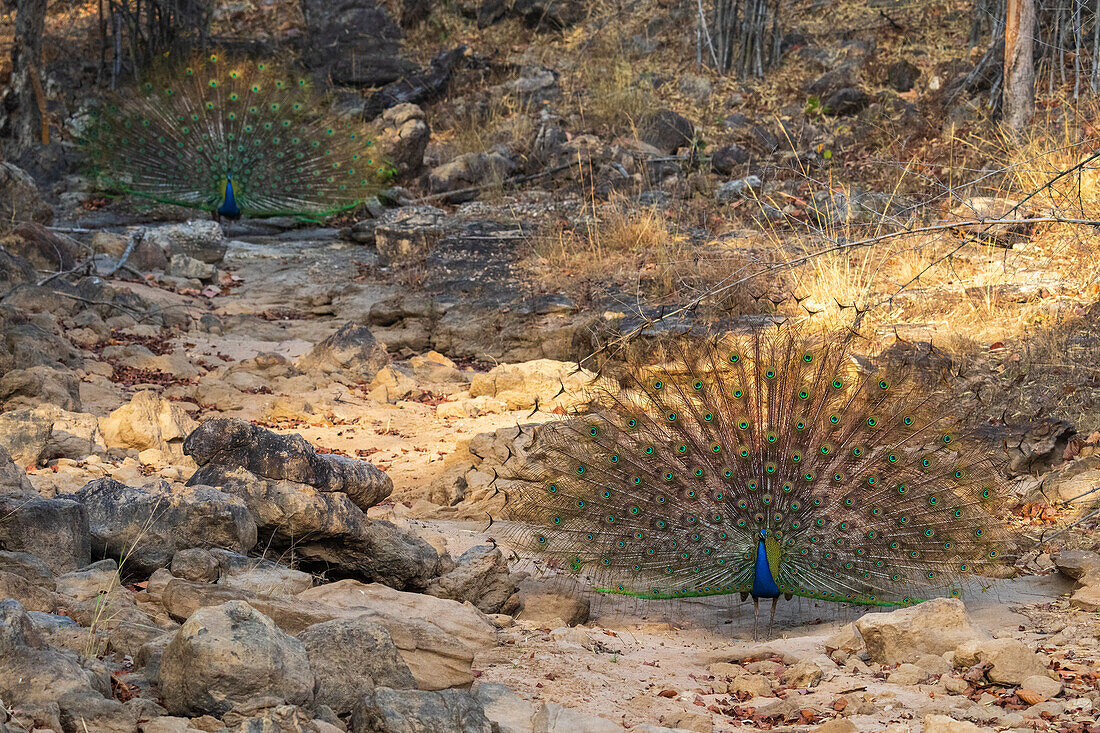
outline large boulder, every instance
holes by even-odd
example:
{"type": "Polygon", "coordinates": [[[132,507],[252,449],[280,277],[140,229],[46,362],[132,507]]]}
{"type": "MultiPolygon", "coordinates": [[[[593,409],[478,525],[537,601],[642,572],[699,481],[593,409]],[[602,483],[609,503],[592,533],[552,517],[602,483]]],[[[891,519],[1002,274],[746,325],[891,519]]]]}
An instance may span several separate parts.
{"type": "Polygon", "coordinates": [[[339,85],[362,86],[378,86],[392,82],[415,71],[417,66],[404,57],[402,45],[403,33],[390,17],[383,5],[373,0],[302,0],[301,5],[308,36],[307,50],[302,59],[310,68],[321,71],[339,85]]]}
{"type": "Polygon", "coordinates": [[[213,264],[221,261],[226,253],[227,245],[223,231],[217,222],[209,220],[195,220],[182,223],[168,224],[150,228],[144,231],[144,239],[147,244],[159,247],[169,257],[181,254],[200,261],[213,264]]]}
{"type": "Polygon", "coordinates": [[[105,453],[107,447],[100,431],[99,422],[93,415],[68,411],[51,404],[45,404],[32,408],[23,408],[0,413],[0,445],[20,466],[38,466],[56,458],[71,458],[80,460],[92,455],[105,453]]]}
{"type": "Polygon", "coordinates": [[[392,478],[368,462],[331,454],[319,455],[313,446],[299,435],[281,435],[236,418],[216,418],[205,422],[189,435],[183,445],[184,453],[191,456],[201,468],[191,482],[218,486],[200,479],[202,475],[240,468],[262,479],[306,484],[320,492],[339,492],[345,494],[359,507],[365,510],[389,496],[393,488],[392,478]]]}
{"type": "Polygon", "coordinates": [[[33,178],[27,173],[12,163],[0,161],[0,221],[9,222],[25,222],[30,221],[49,224],[53,221],[53,210],[41,199],[33,178]]]}
{"type": "Polygon", "coordinates": [[[379,138],[379,149],[384,158],[395,167],[398,178],[405,178],[418,175],[423,167],[424,154],[430,138],[430,130],[423,110],[415,104],[403,103],[385,110],[382,115],[382,128],[379,138]]]}
{"type": "Polygon", "coordinates": [[[12,493],[25,494],[34,490],[23,467],[16,465],[3,445],[0,445],[0,494],[12,493]]]}
{"type": "Polygon", "coordinates": [[[77,261],[73,246],[74,240],[60,236],[40,224],[32,222],[24,222],[13,229],[8,236],[0,238],[0,245],[10,253],[24,257],[39,271],[56,272],[71,269],[77,261]]]}
{"type": "Polygon", "coordinates": [[[998,639],[974,639],[959,645],[954,654],[954,663],[957,668],[968,668],[981,663],[988,665],[985,675],[992,682],[998,684],[1016,686],[1033,676],[1046,676],[1047,666],[1045,660],[1021,641],[1009,638],[998,639]]]}
{"type": "Polygon", "coordinates": [[[95,557],[125,558],[127,570],[144,574],[169,565],[177,551],[194,547],[219,547],[243,554],[257,543],[256,523],[245,502],[240,498],[207,486],[183,486],[161,481],[142,487],[131,487],[109,478],[91,481],[75,494],[84,505],[88,519],[95,557]]]}
{"type": "Polygon", "coordinates": [[[353,733],[491,733],[494,729],[478,699],[465,690],[424,691],[420,690],[396,690],[379,686],[371,693],[360,698],[353,712],[351,729],[353,733]]]}
{"type": "Polygon", "coordinates": [[[888,665],[915,661],[925,654],[940,655],[953,650],[961,644],[981,637],[980,633],[971,627],[969,618],[962,602],[956,599],[941,598],[930,600],[912,607],[885,613],[874,613],[865,615],[854,623],[863,639],[873,662],[888,665]]]}
{"type": "Polygon", "coordinates": [[[668,109],[658,109],[647,115],[641,122],[639,126],[639,139],[666,154],[674,154],[680,147],[692,146],[695,136],[695,127],[690,121],[678,114],[668,109]]]}
{"type": "Polygon", "coordinates": [[[179,453],[184,439],[196,428],[197,424],[180,405],[163,398],[153,391],[145,390],[135,394],[129,403],[118,408],[100,420],[100,428],[108,447],[139,450],[156,449],[166,453],[179,453]]]}
{"type": "Polygon", "coordinates": [[[242,601],[231,601],[221,606],[204,608],[194,613],[181,627],[162,655],[158,677],[159,689],[165,706],[171,714],[194,716],[207,714],[221,716],[237,705],[258,696],[273,697],[294,705],[305,705],[313,700],[314,677],[303,642],[279,630],[273,621],[242,601]]]}
{"type": "Polygon", "coordinates": [[[37,494],[0,494],[0,549],[22,552],[37,556],[56,573],[64,573],[87,565],[90,560],[90,541],[88,519],[82,503],[64,498],[45,499],[37,494]]]}
{"type": "Polygon", "coordinates": [[[52,404],[66,410],[81,411],[81,405],[79,389],[80,381],[72,371],[65,369],[57,369],[42,364],[25,369],[13,369],[0,376],[0,409],[6,411],[21,408],[31,408],[46,404],[52,404]]]}
{"type": "Polygon", "coordinates": [[[72,694],[97,695],[91,675],[82,668],[75,655],[69,655],[49,647],[36,630],[28,614],[18,602],[9,599],[0,601],[0,697],[5,705],[20,709],[38,710],[55,703],[63,696],[72,694]]]}
{"type": "Polygon", "coordinates": [[[403,689],[417,688],[416,681],[394,643],[389,631],[380,624],[363,616],[355,618],[335,620],[311,626],[298,634],[298,639],[304,644],[316,678],[315,703],[327,705],[340,715],[352,712],[357,701],[374,690],[376,686],[403,689]]]}
{"type": "Polygon", "coordinates": [[[319,370],[326,373],[339,372],[351,373],[365,381],[372,379],[379,369],[389,364],[389,356],[384,346],[376,340],[368,327],[348,322],[335,333],[317,344],[310,352],[304,355],[296,362],[295,367],[302,371],[319,370]]]}
{"type": "Polygon", "coordinates": [[[488,545],[479,545],[468,550],[460,556],[452,570],[432,580],[424,593],[437,597],[472,603],[480,610],[486,613],[497,613],[516,590],[516,585],[509,572],[507,560],[499,548],[488,545]]]}
{"type": "Polygon", "coordinates": [[[316,587],[299,594],[299,598],[362,615],[386,627],[421,690],[434,690],[467,685],[475,679],[470,666],[475,655],[496,645],[495,627],[476,608],[456,602],[412,593],[401,592],[379,584],[365,585],[351,579],[316,587]]]}
{"type": "Polygon", "coordinates": [[[397,588],[422,589],[435,574],[439,563],[438,553],[426,542],[410,532],[383,520],[371,520],[347,495],[340,492],[323,492],[307,484],[261,478],[242,468],[230,469],[212,464],[200,468],[189,481],[189,485],[209,485],[242,498],[255,518],[261,540],[273,551],[292,550],[302,568],[382,582],[397,588]]]}

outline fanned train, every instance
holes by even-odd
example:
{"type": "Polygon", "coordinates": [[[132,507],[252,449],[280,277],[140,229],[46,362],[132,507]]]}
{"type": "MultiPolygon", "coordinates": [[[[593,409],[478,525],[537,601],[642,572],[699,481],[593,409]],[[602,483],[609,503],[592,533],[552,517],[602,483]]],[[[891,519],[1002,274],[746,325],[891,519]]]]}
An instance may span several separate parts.
{"type": "Polygon", "coordinates": [[[1008,497],[1000,469],[1005,451],[955,423],[947,398],[907,369],[859,369],[844,337],[771,327],[748,334],[675,342],[661,347],[655,365],[630,367],[614,389],[598,389],[582,414],[541,427],[519,473],[507,485],[509,515],[521,522],[516,540],[525,552],[555,568],[585,576],[605,591],[653,599],[739,593],[756,599],[798,596],[855,604],[908,605],[932,596],[955,595],[976,575],[1003,574],[1016,549],[1003,519],[1008,497]]]}
{"type": "Polygon", "coordinates": [[[206,210],[228,218],[285,215],[319,218],[352,208],[377,191],[386,169],[363,122],[333,112],[330,99],[314,90],[312,83],[270,63],[227,60],[215,53],[182,66],[169,64],[148,73],[148,78],[136,88],[114,96],[97,107],[80,141],[100,180],[107,187],[162,202],[206,210]]]}

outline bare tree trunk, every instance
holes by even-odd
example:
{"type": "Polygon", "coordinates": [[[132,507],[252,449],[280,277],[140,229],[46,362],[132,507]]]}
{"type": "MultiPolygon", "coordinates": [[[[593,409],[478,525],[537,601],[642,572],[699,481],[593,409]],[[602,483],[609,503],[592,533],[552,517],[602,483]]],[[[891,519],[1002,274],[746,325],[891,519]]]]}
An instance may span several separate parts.
{"type": "Polygon", "coordinates": [[[1034,113],[1034,65],[1033,56],[1035,25],[1035,0],[1007,0],[1003,100],[1004,123],[1011,130],[1018,134],[1023,131],[1034,113]]]}
{"type": "Polygon", "coordinates": [[[10,115],[7,126],[7,134],[12,140],[13,152],[26,150],[40,143],[48,143],[49,130],[46,114],[46,102],[41,80],[41,55],[47,0],[16,0],[16,24],[12,55],[13,71],[10,88],[5,100],[5,106],[10,115]]]}

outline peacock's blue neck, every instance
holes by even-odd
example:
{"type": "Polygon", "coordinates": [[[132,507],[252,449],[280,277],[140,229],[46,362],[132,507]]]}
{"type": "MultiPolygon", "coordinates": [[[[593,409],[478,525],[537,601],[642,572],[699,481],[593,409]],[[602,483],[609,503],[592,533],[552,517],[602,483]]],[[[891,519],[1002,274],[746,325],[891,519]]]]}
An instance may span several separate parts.
{"type": "Polygon", "coordinates": [[[765,531],[761,530],[759,538],[752,586],[750,592],[754,598],[776,598],[780,595],[778,586],[773,574],[769,561],[765,539],[766,535],[765,531]]]}
{"type": "Polygon", "coordinates": [[[235,219],[241,217],[241,211],[236,202],[234,192],[232,177],[229,174],[226,179],[223,194],[223,201],[216,211],[221,215],[231,219],[235,219]]]}

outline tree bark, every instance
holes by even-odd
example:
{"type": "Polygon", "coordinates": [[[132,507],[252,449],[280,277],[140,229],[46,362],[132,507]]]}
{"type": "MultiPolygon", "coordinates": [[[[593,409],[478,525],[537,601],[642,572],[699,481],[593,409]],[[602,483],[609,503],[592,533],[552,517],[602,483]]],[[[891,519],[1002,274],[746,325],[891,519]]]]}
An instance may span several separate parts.
{"type": "Polygon", "coordinates": [[[1035,0],[1007,0],[1007,11],[1006,15],[1003,102],[1004,124],[1017,135],[1023,131],[1034,113],[1034,63],[1033,59],[1035,26],[1035,0]]]}
{"type": "Polygon", "coordinates": [[[12,54],[12,70],[11,84],[4,103],[9,115],[7,130],[13,150],[17,152],[26,150],[42,142],[48,142],[48,128],[46,114],[46,102],[41,80],[41,56],[46,12],[47,0],[16,0],[16,24],[12,54]]]}

